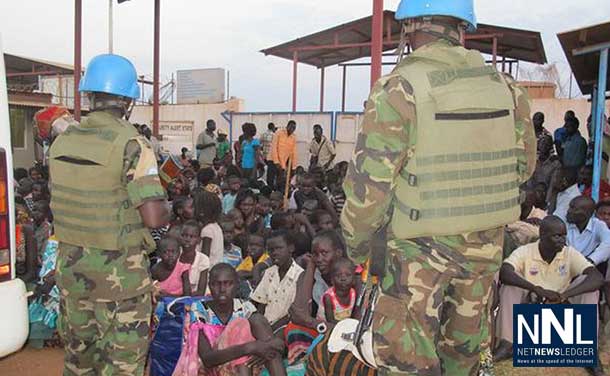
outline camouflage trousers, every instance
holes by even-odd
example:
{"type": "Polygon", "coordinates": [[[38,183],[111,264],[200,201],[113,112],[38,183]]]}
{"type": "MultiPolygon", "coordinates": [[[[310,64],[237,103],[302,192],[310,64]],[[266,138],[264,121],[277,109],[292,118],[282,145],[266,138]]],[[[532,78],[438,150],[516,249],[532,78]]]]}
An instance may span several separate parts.
{"type": "Polygon", "coordinates": [[[66,298],[62,297],[60,304],[60,322],[59,331],[65,345],[64,375],[143,375],[149,340],[150,320],[152,309],[150,294],[144,294],[126,300],[109,302],[101,302],[66,298]]]}
{"type": "Polygon", "coordinates": [[[476,374],[480,363],[480,354],[489,344],[491,288],[495,272],[499,269],[502,253],[502,228],[457,236],[389,241],[387,253],[386,274],[382,281],[382,291],[375,311],[372,328],[374,352],[380,375],[448,375],[455,376],[476,374]]]}

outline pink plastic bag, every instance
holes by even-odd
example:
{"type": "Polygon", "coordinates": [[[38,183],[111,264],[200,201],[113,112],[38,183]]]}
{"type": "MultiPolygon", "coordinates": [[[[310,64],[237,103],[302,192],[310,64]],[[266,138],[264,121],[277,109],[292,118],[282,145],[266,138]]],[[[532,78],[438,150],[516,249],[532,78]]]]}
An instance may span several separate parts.
{"type": "Polygon", "coordinates": [[[225,327],[220,325],[210,325],[197,321],[191,324],[188,323],[188,320],[185,320],[183,345],[180,357],[174,370],[172,376],[197,376],[201,367],[201,364],[198,352],[199,331],[203,331],[210,342],[210,344],[214,347],[225,327]]]}
{"type": "Polygon", "coordinates": [[[228,373],[223,371],[228,371],[240,365],[246,364],[250,357],[244,356],[224,365],[205,370],[204,372],[199,373],[203,368],[198,353],[198,346],[199,332],[203,331],[211,347],[215,349],[222,349],[251,342],[257,340],[252,336],[248,319],[242,318],[231,321],[227,326],[219,325],[204,324],[198,321],[192,324],[185,323],[184,330],[184,339],[181,354],[172,376],[196,376],[202,374],[209,376],[220,376],[228,373]]]}

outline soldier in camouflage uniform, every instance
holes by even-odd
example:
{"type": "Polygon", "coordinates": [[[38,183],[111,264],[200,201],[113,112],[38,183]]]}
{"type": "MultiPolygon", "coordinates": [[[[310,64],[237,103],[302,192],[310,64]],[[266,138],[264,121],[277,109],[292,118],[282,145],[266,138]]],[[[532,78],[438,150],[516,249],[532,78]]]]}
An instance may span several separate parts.
{"type": "Polygon", "coordinates": [[[50,151],[50,168],[52,183],[52,204],[59,247],[56,280],[61,293],[59,330],[65,345],[64,375],[142,375],[148,348],[149,324],[151,313],[151,284],[146,253],[155,247],[148,229],[162,226],[168,218],[164,191],[158,177],[156,160],[150,143],[128,122],[122,119],[127,115],[131,100],[139,97],[136,71],[128,59],[115,55],[100,55],[92,60],[81,83],[80,91],[88,92],[92,111],[79,125],[71,125],[54,143],[50,151]]]}
{"type": "Polygon", "coordinates": [[[494,276],[501,263],[504,225],[519,218],[519,184],[527,180],[534,170],[536,155],[536,140],[530,120],[530,106],[525,92],[508,77],[487,66],[479,52],[466,50],[460,45],[465,30],[476,26],[472,0],[403,0],[396,15],[397,19],[406,19],[403,30],[415,51],[400,62],[391,74],[380,79],[372,89],[344,186],[347,198],[341,220],[350,256],[355,262],[364,263],[370,256],[370,240],[379,229],[387,226],[387,242],[385,272],[381,279],[382,292],[378,300],[372,323],[373,351],[379,374],[404,375],[476,375],[482,350],[489,345],[488,305],[494,276]]]}

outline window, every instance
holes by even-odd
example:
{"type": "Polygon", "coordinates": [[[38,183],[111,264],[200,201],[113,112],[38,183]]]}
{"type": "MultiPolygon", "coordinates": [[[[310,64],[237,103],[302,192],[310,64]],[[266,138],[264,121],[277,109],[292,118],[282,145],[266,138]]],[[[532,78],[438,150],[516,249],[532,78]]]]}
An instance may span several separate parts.
{"type": "Polygon", "coordinates": [[[10,107],[10,120],[11,142],[13,148],[25,148],[26,146],[25,139],[26,121],[26,117],[27,113],[25,108],[18,108],[10,107]]]}

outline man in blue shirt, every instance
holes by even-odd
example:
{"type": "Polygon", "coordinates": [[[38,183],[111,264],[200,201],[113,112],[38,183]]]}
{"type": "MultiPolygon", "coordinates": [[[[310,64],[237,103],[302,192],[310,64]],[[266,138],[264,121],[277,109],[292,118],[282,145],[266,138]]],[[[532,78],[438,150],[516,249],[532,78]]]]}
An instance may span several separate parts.
{"type": "Polygon", "coordinates": [[[567,137],[566,126],[568,119],[575,118],[575,114],[573,110],[568,110],[564,116],[564,125],[560,128],[556,129],[554,133],[554,138],[557,154],[561,157],[563,153],[562,145],[566,137],[567,137]]]}
{"type": "Polygon", "coordinates": [[[596,205],[594,201],[590,198],[585,196],[580,196],[573,199],[570,203],[567,215],[567,244],[577,250],[593,263],[594,265],[598,265],[606,261],[610,258],[610,231],[605,223],[594,216],[596,205]]]}
{"type": "Polygon", "coordinates": [[[565,127],[566,131],[566,137],[562,145],[563,154],[562,155],[562,163],[564,167],[572,168],[577,170],[584,166],[586,161],[587,147],[587,143],[578,130],[579,122],[577,118],[572,118],[567,120],[565,127]]]}

